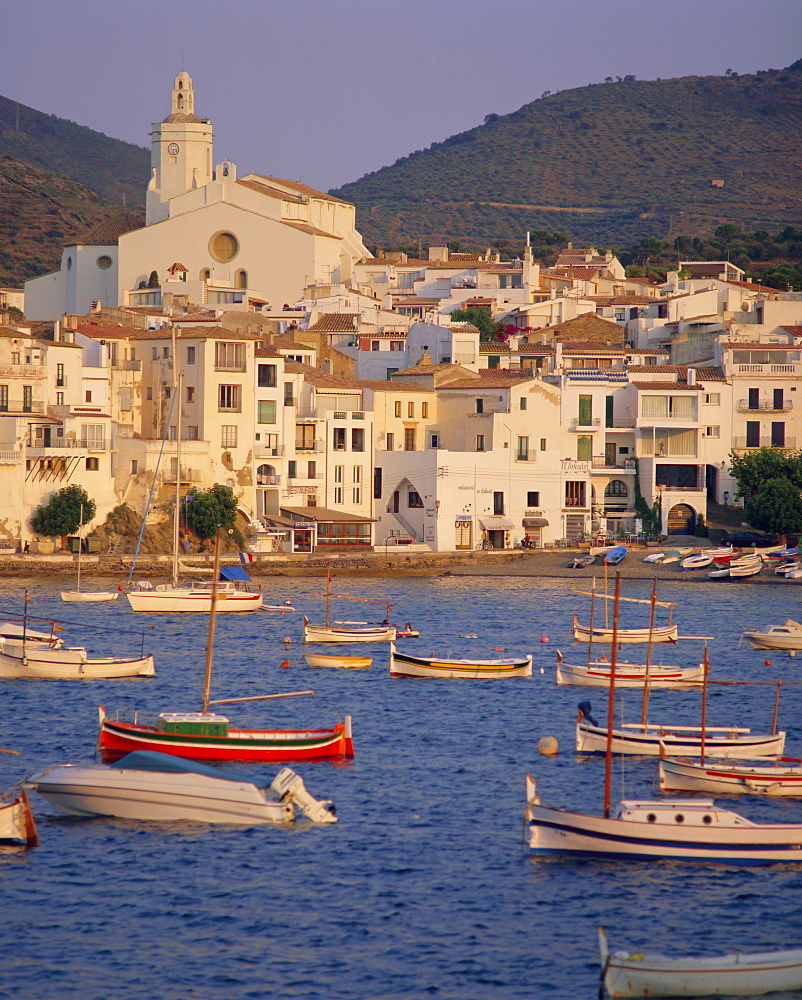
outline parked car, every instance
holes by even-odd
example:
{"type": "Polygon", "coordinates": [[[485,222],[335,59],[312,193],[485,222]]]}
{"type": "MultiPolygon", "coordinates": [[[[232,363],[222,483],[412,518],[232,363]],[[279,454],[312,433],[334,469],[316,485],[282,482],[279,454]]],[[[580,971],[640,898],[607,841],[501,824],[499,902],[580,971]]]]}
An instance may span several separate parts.
{"type": "Polygon", "coordinates": [[[724,545],[730,545],[737,548],[764,547],[779,544],[780,539],[775,535],[766,535],[756,531],[746,530],[725,535],[722,541],[724,545]]]}

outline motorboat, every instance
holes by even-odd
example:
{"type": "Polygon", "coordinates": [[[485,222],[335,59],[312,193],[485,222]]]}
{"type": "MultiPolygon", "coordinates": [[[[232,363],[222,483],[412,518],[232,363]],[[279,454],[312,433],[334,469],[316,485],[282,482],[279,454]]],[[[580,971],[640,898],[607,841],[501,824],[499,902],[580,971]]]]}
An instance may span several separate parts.
{"type": "Polygon", "coordinates": [[[492,659],[438,657],[434,655],[426,656],[413,655],[397,650],[393,642],[390,648],[390,675],[396,677],[430,677],[476,679],[495,679],[518,676],[532,676],[532,655],[492,659]]]}
{"type": "Polygon", "coordinates": [[[317,800],[308,793],[301,778],[289,768],[283,768],[269,785],[246,780],[222,770],[160,753],[139,751],[127,755],[112,765],[55,764],[30,777],[26,783],[58,809],[70,815],[114,817],[140,821],[186,821],[243,825],[286,824],[295,821],[297,811],[316,823],[335,823],[336,818],[330,802],[317,800]]]}
{"type": "Polygon", "coordinates": [[[664,792],[680,792],[687,791],[721,795],[757,794],[775,797],[802,797],[802,761],[780,758],[769,764],[756,764],[744,762],[726,761],[706,762],[687,759],[661,758],[658,767],[660,790],[664,792]]]}
{"type": "Polygon", "coordinates": [[[304,653],[304,659],[309,667],[324,667],[357,670],[370,668],[373,662],[373,657],[332,654],[304,653]]]}
{"type": "Polygon", "coordinates": [[[0,638],[0,678],[76,679],[81,680],[112,679],[131,677],[146,677],[155,675],[154,657],[150,654],[134,657],[118,657],[112,656],[91,658],[84,647],[51,646],[49,642],[30,640],[26,638],[0,638]]]}
{"type": "Polygon", "coordinates": [[[711,956],[668,956],[639,949],[610,951],[605,930],[599,927],[599,943],[601,966],[601,990],[610,998],[700,997],[709,996],[759,996],[778,991],[797,991],[802,989],[802,948],[778,951],[748,953],[739,951],[711,956]]]}
{"type": "Polygon", "coordinates": [[[788,619],[781,625],[768,626],[762,630],[750,630],[744,631],[743,636],[755,649],[796,650],[802,650],[802,625],[792,619],[788,619]]]}
{"type": "MultiPolygon", "coordinates": [[[[647,680],[651,688],[682,688],[698,686],[703,681],[704,665],[684,668],[674,666],[638,664],[617,661],[615,683],[619,687],[642,688],[647,680]]],[[[557,654],[556,680],[559,685],[567,685],[609,688],[611,675],[611,665],[606,657],[583,664],[569,664],[564,661],[562,654],[558,649],[557,654]]]]}

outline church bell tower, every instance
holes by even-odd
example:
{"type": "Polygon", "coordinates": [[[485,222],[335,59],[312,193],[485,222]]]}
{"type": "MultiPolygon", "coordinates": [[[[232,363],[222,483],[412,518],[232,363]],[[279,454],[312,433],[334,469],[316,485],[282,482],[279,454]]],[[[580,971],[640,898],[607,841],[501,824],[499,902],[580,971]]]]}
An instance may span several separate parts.
{"type": "Polygon", "coordinates": [[[188,73],[182,71],[174,80],[171,103],[171,113],[160,123],[153,123],[151,135],[151,177],[146,196],[146,226],[170,217],[169,201],[179,195],[207,184],[212,179],[213,149],[213,133],[210,121],[196,116],[194,110],[195,98],[192,80],[188,73]]]}

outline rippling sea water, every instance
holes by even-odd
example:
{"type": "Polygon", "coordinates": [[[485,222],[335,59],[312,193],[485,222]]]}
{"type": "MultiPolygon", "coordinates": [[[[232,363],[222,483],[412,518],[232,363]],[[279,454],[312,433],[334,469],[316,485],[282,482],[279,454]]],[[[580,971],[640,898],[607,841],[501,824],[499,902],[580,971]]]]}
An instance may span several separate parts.
{"type": "MultiPolygon", "coordinates": [[[[596,997],[598,979],[597,924],[607,926],[613,946],[756,950],[802,944],[802,865],[744,870],[672,863],[533,858],[523,846],[524,774],[535,772],[544,802],[589,811],[601,809],[604,761],[577,758],[572,748],[576,703],[588,697],[603,712],[606,695],[554,684],[555,650],[587,655],[570,641],[570,614],[588,618],[588,599],[574,594],[571,580],[461,578],[356,580],[339,577],[336,592],[394,601],[394,620],[414,623],[422,638],[403,642],[415,651],[490,656],[496,647],[534,653],[534,677],[485,682],[390,679],[385,646],[370,646],[375,663],[370,671],[313,670],[304,664],[299,613],[217,616],[213,698],[314,688],[317,697],[229,708],[236,724],[323,725],[350,712],[354,720],[355,760],[297,765],[312,795],[335,801],[340,823],[330,827],[236,829],[176,824],[162,826],[65,817],[34,795],[41,845],[32,852],[0,847],[0,880],[4,903],[0,994],[26,1000],[298,997],[307,1000],[378,1000],[429,996],[460,1000],[596,997]],[[537,741],[548,734],[560,742],[558,757],[539,757],[537,741]]],[[[208,622],[201,616],[134,615],[122,599],[114,605],[64,605],[58,598],[59,582],[0,581],[0,614],[20,613],[26,585],[32,613],[65,620],[64,638],[101,655],[144,648],[156,654],[156,678],[89,683],[4,681],[0,693],[2,746],[21,751],[21,757],[0,756],[3,788],[46,764],[90,761],[96,737],[97,705],[158,710],[199,710],[208,622]]],[[[679,603],[675,613],[683,635],[709,635],[712,678],[802,680],[802,660],[739,646],[741,629],[798,618],[802,587],[720,583],[704,585],[663,584],[659,596],[679,603]]],[[[771,687],[714,688],[708,710],[709,724],[770,728],[775,701],[771,687]]],[[[323,614],[319,580],[268,580],[268,601],[291,600],[314,620],[323,614]]],[[[701,703],[697,692],[654,692],[650,718],[698,724],[701,703]]],[[[614,795],[649,796],[656,764],[628,760],[615,766],[614,795]]],[[[782,694],[779,723],[788,733],[786,753],[802,757],[802,688],[790,686],[782,694]]],[[[752,819],[802,820],[802,802],[742,798],[729,803],[752,819]]],[[[697,663],[702,643],[686,641],[677,649],[658,647],[657,662],[697,663]]],[[[334,604],[335,617],[353,620],[373,605],[334,604]]],[[[647,597],[649,582],[622,581],[622,594],[647,597]]],[[[622,611],[622,626],[647,620],[637,604],[622,611]]],[[[623,712],[637,718],[640,694],[626,691],[623,712]]],[[[238,772],[270,778],[278,768],[248,766],[238,772]]]]}

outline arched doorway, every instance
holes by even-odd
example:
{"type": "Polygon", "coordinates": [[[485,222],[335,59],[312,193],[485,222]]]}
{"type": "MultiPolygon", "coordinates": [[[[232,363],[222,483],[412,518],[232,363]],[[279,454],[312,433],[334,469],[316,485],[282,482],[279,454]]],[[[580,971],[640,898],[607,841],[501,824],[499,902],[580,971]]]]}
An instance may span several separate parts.
{"type": "Polygon", "coordinates": [[[693,508],[686,504],[677,504],[670,509],[668,514],[667,531],[668,535],[690,535],[694,534],[696,523],[696,514],[693,508]]]}

